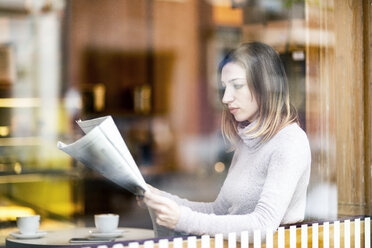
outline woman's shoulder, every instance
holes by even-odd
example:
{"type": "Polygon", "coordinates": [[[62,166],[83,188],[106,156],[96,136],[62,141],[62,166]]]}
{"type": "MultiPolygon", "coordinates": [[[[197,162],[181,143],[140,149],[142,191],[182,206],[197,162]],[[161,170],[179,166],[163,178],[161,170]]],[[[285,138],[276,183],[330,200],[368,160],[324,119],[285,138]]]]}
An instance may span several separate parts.
{"type": "Polygon", "coordinates": [[[307,140],[307,136],[304,130],[296,123],[290,123],[280,130],[278,132],[274,137],[280,138],[287,137],[291,137],[306,138],[307,140]]]}
{"type": "Polygon", "coordinates": [[[276,135],[274,135],[270,142],[271,143],[279,148],[286,149],[291,147],[292,148],[307,148],[309,147],[309,143],[308,138],[305,131],[296,123],[291,123],[286,126],[279,131],[276,135]]]}
{"type": "Polygon", "coordinates": [[[311,151],[308,139],[306,133],[297,123],[293,123],[288,125],[279,131],[270,141],[267,152],[270,153],[270,157],[278,161],[286,161],[285,164],[291,164],[290,160],[291,161],[297,161],[298,166],[296,167],[301,170],[308,169],[311,163],[311,151]]]}

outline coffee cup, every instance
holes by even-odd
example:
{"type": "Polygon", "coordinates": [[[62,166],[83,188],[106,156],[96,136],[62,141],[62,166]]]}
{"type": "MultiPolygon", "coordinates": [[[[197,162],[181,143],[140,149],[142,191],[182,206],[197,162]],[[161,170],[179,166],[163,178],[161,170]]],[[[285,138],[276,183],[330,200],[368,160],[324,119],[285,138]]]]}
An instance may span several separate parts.
{"type": "Polygon", "coordinates": [[[40,215],[31,215],[29,216],[20,216],[16,218],[17,226],[19,230],[20,233],[26,235],[35,234],[38,230],[40,223],[40,215]]]}
{"type": "Polygon", "coordinates": [[[115,214],[95,214],[94,217],[95,225],[98,232],[104,233],[108,233],[113,232],[118,228],[119,220],[119,215],[115,214]]]}

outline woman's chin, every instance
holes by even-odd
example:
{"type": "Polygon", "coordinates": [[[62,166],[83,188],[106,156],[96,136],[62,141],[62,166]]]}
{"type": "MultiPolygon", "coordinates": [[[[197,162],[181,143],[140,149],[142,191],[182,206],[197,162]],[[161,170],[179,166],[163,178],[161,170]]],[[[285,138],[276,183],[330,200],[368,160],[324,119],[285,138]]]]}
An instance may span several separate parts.
{"type": "Polygon", "coordinates": [[[238,122],[243,122],[247,119],[236,117],[234,116],[234,119],[238,122]]]}

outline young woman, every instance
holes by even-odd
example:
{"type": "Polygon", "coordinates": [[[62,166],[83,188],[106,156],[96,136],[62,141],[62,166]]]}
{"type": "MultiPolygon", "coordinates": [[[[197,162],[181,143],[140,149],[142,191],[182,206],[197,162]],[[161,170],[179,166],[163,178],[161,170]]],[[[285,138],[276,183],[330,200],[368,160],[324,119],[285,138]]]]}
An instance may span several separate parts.
{"type": "Polygon", "coordinates": [[[222,62],[220,68],[220,81],[224,90],[222,100],[224,107],[222,118],[222,132],[231,143],[232,147],[235,151],[231,165],[224,183],[215,201],[206,203],[188,201],[151,187],[144,195],[144,201],[154,215],[157,224],[179,232],[198,235],[235,232],[260,230],[264,232],[268,230],[276,230],[280,224],[287,224],[302,221],[304,217],[306,201],[306,192],[309,180],[311,156],[308,140],[304,131],[299,127],[297,112],[290,102],[287,78],[281,61],[277,53],[268,45],[257,42],[244,43],[235,50],[229,53],[222,62]]]}

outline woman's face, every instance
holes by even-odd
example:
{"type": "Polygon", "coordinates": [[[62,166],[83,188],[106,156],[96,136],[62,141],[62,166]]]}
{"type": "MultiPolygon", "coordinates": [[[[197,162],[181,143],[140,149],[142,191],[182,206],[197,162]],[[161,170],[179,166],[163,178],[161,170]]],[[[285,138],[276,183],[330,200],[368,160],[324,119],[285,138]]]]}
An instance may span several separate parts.
{"type": "Polygon", "coordinates": [[[248,86],[246,75],[246,71],[239,65],[235,63],[229,62],[222,68],[221,77],[222,86],[224,87],[224,93],[222,101],[225,105],[226,104],[230,112],[238,122],[247,121],[251,122],[257,118],[258,109],[258,105],[256,100],[250,90],[248,86]]]}

